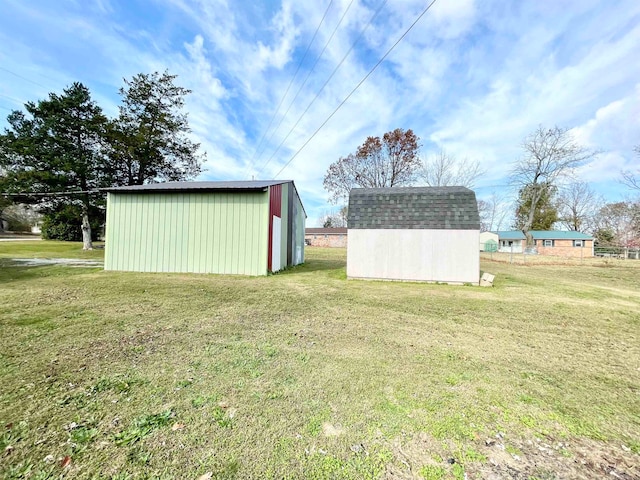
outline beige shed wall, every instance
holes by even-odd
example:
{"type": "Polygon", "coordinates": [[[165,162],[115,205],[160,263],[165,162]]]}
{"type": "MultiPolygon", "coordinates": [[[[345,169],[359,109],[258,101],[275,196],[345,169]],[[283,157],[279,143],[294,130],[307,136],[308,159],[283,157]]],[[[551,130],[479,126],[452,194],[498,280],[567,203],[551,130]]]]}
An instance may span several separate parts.
{"type": "Polygon", "coordinates": [[[358,278],[478,284],[480,267],[479,250],[479,230],[379,229],[349,229],[348,234],[347,259],[347,277],[358,278]]]}

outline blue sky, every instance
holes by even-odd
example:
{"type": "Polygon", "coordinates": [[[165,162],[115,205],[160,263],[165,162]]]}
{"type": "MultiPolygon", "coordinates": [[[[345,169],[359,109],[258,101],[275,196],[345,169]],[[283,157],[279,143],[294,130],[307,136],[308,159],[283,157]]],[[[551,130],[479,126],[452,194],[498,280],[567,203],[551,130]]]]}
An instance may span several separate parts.
{"type": "Polygon", "coordinates": [[[3,0],[0,11],[0,126],[5,127],[8,112],[79,80],[88,86],[107,114],[115,116],[123,77],[166,69],[179,76],[177,83],[194,91],[186,102],[194,138],[208,154],[202,180],[227,180],[276,177],[295,181],[309,215],[308,226],[316,225],[320,216],[332,209],[321,183],[329,163],[355,150],[369,135],[380,135],[395,128],[412,128],[421,139],[423,157],[442,149],[458,157],[479,160],[487,171],[475,188],[479,199],[495,193],[508,202],[514,193],[504,187],[511,163],[521,155],[520,142],[539,125],[569,127],[582,143],[603,152],[578,172],[579,178],[590,183],[609,200],[618,200],[630,193],[617,182],[621,170],[640,167],[640,158],[632,150],[640,141],[640,1],[509,1],[439,0],[373,74],[286,168],[282,168],[428,4],[415,0],[342,0],[245,2],[217,0],[32,0],[3,0]],[[379,13],[315,101],[314,97],[380,7],[379,13]],[[291,82],[291,86],[279,110],[278,106],[291,82]],[[302,59],[317,28],[318,34],[302,59]]]}

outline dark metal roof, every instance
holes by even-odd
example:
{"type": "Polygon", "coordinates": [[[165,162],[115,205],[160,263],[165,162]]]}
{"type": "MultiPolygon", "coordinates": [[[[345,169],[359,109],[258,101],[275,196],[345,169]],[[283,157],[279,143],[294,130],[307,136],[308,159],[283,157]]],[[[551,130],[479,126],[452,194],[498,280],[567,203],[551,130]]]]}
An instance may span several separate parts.
{"type": "Polygon", "coordinates": [[[305,228],[305,234],[309,235],[310,234],[347,234],[347,228],[343,227],[335,227],[331,228],[305,228]]]}
{"type": "Polygon", "coordinates": [[[450,187],[407,187],[352,189],[349,198],[348,229],[438,229],[479,230],[480,223],[475,194],[472,190],[464,187],[454,186],[450,187]]]}
{"type": "Polygon", "coordinates": [[[204,191],[221,190],[263,190],[270,186],[293,182],[290,180],[257,180],[255,181],[221,181],[173,182],[157,183],[141,185],[104,188],[104,191],[117,193],[120,192],[169,192],[200,190],[204,191]]]}

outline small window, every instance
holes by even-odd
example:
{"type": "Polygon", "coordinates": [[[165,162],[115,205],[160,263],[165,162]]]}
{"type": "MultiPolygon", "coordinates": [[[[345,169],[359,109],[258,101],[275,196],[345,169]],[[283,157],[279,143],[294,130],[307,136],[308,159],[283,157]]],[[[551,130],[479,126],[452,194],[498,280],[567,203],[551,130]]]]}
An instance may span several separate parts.
{"type": "Polygon", "coordinates": [[[317,235],[314,235],[313,238],[316,239],[317,239],[317,235]]]}
{"type": "Polygon", "coordinates": [[[584,241],[582,240],[574,240],[573,242],[573,246],[576,247],[584,247],[584,241]]]}
{"type": "Polygon", "coordinates": [[[328,239],[328,235],[326,233],[324,236],[325,239],[328,239]]]}
{"type": "Polygon", "coordinates": [[[550,239],[545,239],[543,245],[545,247],[553,247],[554,245],[554,240],[550,239]]]}

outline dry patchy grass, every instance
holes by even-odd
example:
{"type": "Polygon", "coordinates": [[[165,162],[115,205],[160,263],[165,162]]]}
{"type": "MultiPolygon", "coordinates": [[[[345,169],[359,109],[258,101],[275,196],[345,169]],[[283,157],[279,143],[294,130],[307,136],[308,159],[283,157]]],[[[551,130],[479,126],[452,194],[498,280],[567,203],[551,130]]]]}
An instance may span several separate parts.
{"type": "MultiPolygon", "coordinates": [[[[105,272],[96,268],[0,266],[0,382],[0,420],[4,426],[0,446],[5,450],[0,465],[3,478],[196,478],[208,472],[214,478],[464,478],[553,478],[640,475],[640,294],[640,262],[611,265],[513,265],[483,260],[483,269],[497,275],[494,288],[345,280],[345,250],[307,248],[307,264],[276,275],[259,278],[228,276],[105,272]]],[[[42,241],[46,256],[78,257],[79,246],[42,241]]],[[[0,257],[27,255],[26,245],[0,244],[0,257]]]]}

